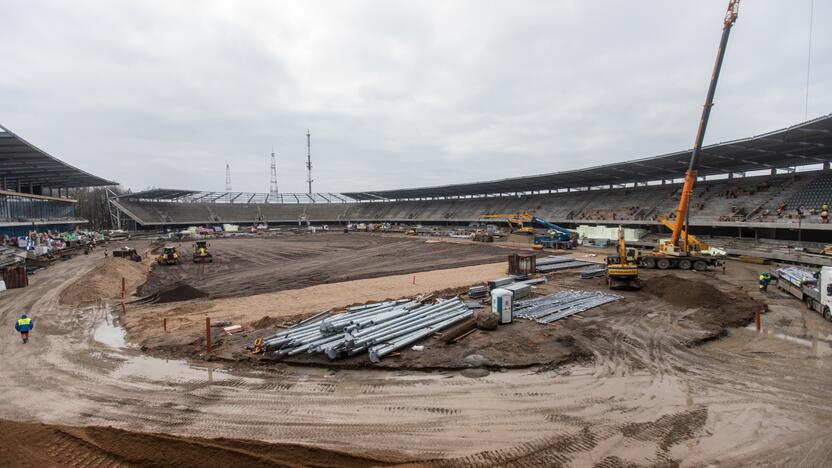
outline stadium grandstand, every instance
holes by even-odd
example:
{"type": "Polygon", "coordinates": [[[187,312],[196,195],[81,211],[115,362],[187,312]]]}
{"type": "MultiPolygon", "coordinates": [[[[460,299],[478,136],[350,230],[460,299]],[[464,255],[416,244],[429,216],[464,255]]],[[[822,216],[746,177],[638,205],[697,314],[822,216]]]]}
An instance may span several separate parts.
{"type": "MultiPolygon", "coordinates": [[[[285,224],[303,222],[337,224],[361,222],[387,222],[459,225],[480,221],[483,214],[528,211],[554,222],[570,226],[582,224],[623,224],[658,229],[658,216],[672,217],[680,195],[682,178],[690,158],[690,150],[576,170],[490,181],[430,187],[362,192],[269,195],[265,193],[221,192],[157,189],[124,195],[114,200],[112,204],[126,228],[153,229],[224,223],[250,224],[259,223],[285,224]]],[[[830,115],[757,136],[711,145],[703,148],[698,183],[693,196],[690,223],[693,232],[734,235],[748,229],[754,237],[789,238],[795,230],[803,230],[806,239],[827,236],[832,228],[820,218],[821,205],[832,202],[832,119],[830,115]]]]}
{"type": "Polygon", "coordinates": [[[93,175],[63,162],[39,149],[3,126],[0,126],[0,236],[10,237],[26,235],[30,231],[64,231],[71,230],[88,222],[77,216],[75,209],[76,201],[69,197],[69,190],[74,188],[117,185],[115,183],[93,175]]]}

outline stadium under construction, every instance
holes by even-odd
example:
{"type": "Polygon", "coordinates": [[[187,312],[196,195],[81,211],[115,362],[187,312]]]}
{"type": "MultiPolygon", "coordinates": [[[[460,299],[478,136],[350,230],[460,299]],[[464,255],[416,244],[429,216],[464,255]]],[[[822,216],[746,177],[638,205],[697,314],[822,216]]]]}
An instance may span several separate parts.
{"type": "MultiPolygon", "coordinates": [[[[239,224],[307,224],[346,225],[352,223],[383,223],[467,225],[481,221],[483,216],[492,213],[532,212],[543,218],[571,227],[583,224],[622,225],[658,229],[658,216],[671,216],[681,193],[682,177],[692,151],[685,151],[595,167],[509,179],[442,186],[366,192],[316,193],[281,193],[211,192],[187,190],[157,189],[128,194],[114,199],[111,206],[118,224],[123,228],[138,229],[180,228],[194,225],[239,224]]],[[[693,233],[727,236],[792,240],[822,241],[832,228],[819,216],[832,188],[832,114],[810,121],[760,135],[708,146],[702,149],[702,161],[690,221],[693,233]]]]}
{"type": "MultiPolygon", "coordinates": [[[[702,146],[716,86],[739,0],[731,0],[722,23],[722,38],[692,149],[598,166],[502,179],[437,186],[363,191],[312,193],[311,133],[306,130],[306,193],[279,193],[274,154],[268,193],[234,192],[227,164],[225,192],[162,188],[133,192],[48,154],[5,127],[0,127],[0,272],[0,351],[8,365],[0,366],[0,466],[111,467],[134,466],[388,466],[485,467],[828,466],[832,453],[828,435],[832,420],[832,229],[828,218],[832,193],[832,114],[755,136],[702,146]]],[[[224,14],[222,43],[239,38],[224,14]]],[[[134,53],[141,36],[127,35],[134,53]]]]}

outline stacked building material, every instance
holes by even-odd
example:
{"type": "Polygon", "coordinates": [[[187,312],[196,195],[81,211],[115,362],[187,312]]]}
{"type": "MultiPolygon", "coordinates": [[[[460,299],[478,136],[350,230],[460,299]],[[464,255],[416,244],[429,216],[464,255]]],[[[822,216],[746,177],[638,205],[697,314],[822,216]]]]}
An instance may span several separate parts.
{"type": "Polygon", "coordinates": [[[620,296],[598,292],[592,292],[568,290],[529,300],[514,302],[514,316],[536,321],[540,323],[550,323],[590,309],[620,299],[620,296]]]}
{"type": "Polygon", "coordinates": [[[440,330],[472,317],[473,313],[458,297],[429,305],[421,304],[415,301],[394,301],[351,308],[344,314],[319,316],[264,339],[261,349],[278,357],[292,356],[304,353],[324,353],[331,359],[367,353],[372,362],[378,362],[385,356],[394,351],[410,345],[440,330]]]}
{"type": "Polygon", "coordinates": [[[0,246],[0,269],[8,266],[12,266],[20,262],[22,258],[26,258],[23,256],[18,254],[18,251],[14,249],[2,246],[0,246]]]}
{"type": "Polygon", "coordinates": [[[515,282],[514,276],[507,276],[503,277],[497,278],[487,281],[489,291],[502,286],[515,282]]]}
{"type": "Polygon", "coordinates": [[[600,264],[590,266],[584,269],[579,272],[581,278],[585,279],[604,276],[606,273],[606,265],[600,264]]]}
{"type": "Polygon", "coordinates": [[[803,284],[808,283],[812,284],[816,283],[816,278],[812,272],[795,267],[789,267],[787,268],[781,268],[776,270],[777,276],[779,278],[787,281],[798,288],[803,286],[803,284]]]}
{"type": "Polygon", "coordinates": [[[531,293],[531,287],[528,283],[522,282],[515,283],[509,284],[500,287],[511,292],[513,300],[517,300],[523,298],[527,296],[531,293]]]}
{"type": "Polygon", "coordinates": [[[566,269],[574,268],[584,266],[592,265],[594,263],[567,257],[550,256],[543,258],[537,259],[536,266],[537,272],[543,273],[566,269]]]}
{"type": "Polygon", "coordinates": [[[468,296],[473,299],[477,298],[481,298],[487,296],[489,289],[485,286],[480,285],[478,286],[474,286],[469,288],[468,292],[468,296]]]}

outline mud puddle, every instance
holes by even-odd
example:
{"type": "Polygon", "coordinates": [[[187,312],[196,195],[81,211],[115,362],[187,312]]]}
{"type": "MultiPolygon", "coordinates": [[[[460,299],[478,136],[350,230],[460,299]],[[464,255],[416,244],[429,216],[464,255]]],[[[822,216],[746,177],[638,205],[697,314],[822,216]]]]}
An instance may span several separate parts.
{"type": "Polygon", "coordinates": [[[112,377],[119,379],[138,379],[158,381],[165,381],[171,383],[179,383],[197,381],[205,381],[212,382],[240,378],[230,374],[228,371],[207,367],[193,366],[184,361],[174,360],[168,360],[146,356],[135,356],[129,358],[112,373],[112,377]]]}
{"type": "Polygon", "coordinates": [[[93,334],[93,339],[98,342],[107,346],[115,348],[125,348],[128,346],[126,342],[126,331],[121,325],[119,317],[108,310],[106,313],[106,318],[99,324],[95,327],[93,334]]]}
{"type": "Polygon", "coordinates": [[[787,333],[783,330],[773,327],[762,327],[758,333],[754,324],[744,327],[745,330],[780,339],[793,343],[810,350],[812,355],[816,357],[825,357],[832,356],[832,341],[829,336],[822,337],[807,335],[799,336],[787,333]]]}

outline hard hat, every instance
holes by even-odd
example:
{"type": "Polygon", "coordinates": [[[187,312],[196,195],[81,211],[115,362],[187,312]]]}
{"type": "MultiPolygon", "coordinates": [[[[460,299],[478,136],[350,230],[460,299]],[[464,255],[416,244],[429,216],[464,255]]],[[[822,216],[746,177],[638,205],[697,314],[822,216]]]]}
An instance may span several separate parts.
{"type": "Polygon", "coordinates": [[[22,313],[24,314],[21,314],[21,318],[27,318],[27,314],[26,313],[22,313]]]}

